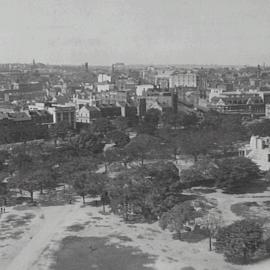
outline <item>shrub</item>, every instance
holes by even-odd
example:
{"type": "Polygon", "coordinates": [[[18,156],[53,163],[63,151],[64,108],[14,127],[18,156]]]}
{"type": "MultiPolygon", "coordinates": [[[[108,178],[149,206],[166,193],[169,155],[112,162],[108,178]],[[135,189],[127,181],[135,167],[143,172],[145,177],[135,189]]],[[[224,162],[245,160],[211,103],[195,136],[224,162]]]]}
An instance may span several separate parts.
{"type": "Polygon", "coordinates": [[[227,261],[238,264],[247,264],[251,262],[265,257],[265,247],[263,237],[263,232],[262,225],[255,220],[249,220],[245,220],[237,221],[230,225],[219,230],[216,237],[216,242],[215,244],[217,252],[222,252],[226,258],[227,261]]]}

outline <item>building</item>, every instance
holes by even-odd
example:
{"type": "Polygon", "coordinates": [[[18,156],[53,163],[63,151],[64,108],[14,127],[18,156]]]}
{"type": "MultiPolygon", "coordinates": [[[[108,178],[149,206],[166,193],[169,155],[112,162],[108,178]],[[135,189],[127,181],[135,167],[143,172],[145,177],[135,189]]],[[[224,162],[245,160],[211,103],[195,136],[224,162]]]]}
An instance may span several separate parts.
{"type": "Polygon", "coordinates": [[[151,109],[156,109],[160,111],[161,112],[171,111],[172,109],[172,107],[167,105],[166,103],[160,103],[159,101],[155,100],[148,100],[146,104],[146,111],[150,110],[151,109]]]}
{"type": "MultiPolygon", "coordinates": [[[[151,101],[156,101],[163,106],[167,107],[171,107],[172,109],[172,93],[167,91],[162,92],[158,92],[154,91],[153,92],[149,92],[147,96],[145,97],[146,101],[146,104],[149,103],[153,102],[151,101]]],[[[149,107],[148,106],[148,105],[145,106],[149,107]]]]}
{"type": "Polygon", "coordinates": [[[113,118],[121,116],[121,107],[119,107],[115,105],[107,105],[103,104],[103,105],[98,106],[100,110],[101,114],[102,117],[107,118],[113,118]]]}
{"type": "Polygon", "coordinates": [[[53,115],[53,123],[57,124],[61,122],[64,122],[72,128],[76,128],[76,115],[75,106],[70,105],[68,104],[64,105],[56,104],[52,104],[52,106],[48,108],[48,112],[53,115]]]}
{"type": "Polygon", "coordinates": [[[197,87],[197,77],[196,73],[188,71],[189,72],[175,72],[170,76],[169,81],[169,87],[171,88],[184,86],[182,87],[197,87]]]}
{"type": "Polygon", "coordinates": [[[45,109],[43,110],[35,110],[29,111],[29,115],[31,116],[32,121],[36,123],[37,124],[50,126],[53,122],[53,116],[45,109]]]}
{"type": "Polygon", "coordinates": [[[138,99],[137,110],[137,114],[141,119],[146,113],[146,99],[147,98],[143,97],[138,99]]]}
{"type": "Polygon", "coordinates": [[[236,113],[256,115],[265,115],[265,106],[264,102],[259,93],[255,93],[227,92],[223,92],[222,95],[214,97],[211,99],[209,107],[223,113],[236,113]]]}
{"type": "Polygon", "coordinates": [[[270,119],[270,104],[266,104],[265,107],[265,117],[270,119]]]}
{"type": "Polygon", "coordinates": [[[36,119],[32,119],[30,114],[26,111],[20,112],[0,112],[0,144],[4,144],[20,142],[25,142],[31,140],[38,139],[42,139],[47,137],[47,126],[41,125],[34,120],[36,119]]]}
{"type": "Polygon", "coordinates": [[[121,116],[124,117],[133,117],[137,115],[137,107],[133,104],[126,102],[116,102],[116,106],[121,108],[121,116]]]}
{"type": "Polygon", "coordinates": [[[106,74],[101,73],[101,74],[98,75],[98,83],[104,83],[105,82],[110,83],[111,81],[111,76],[106,74]]]}
{"type": "Polygon", "coordinates": [[[170,85],[170,75],[160,74],[161,75],[156,75],[155,78],[155,84],[158,88],[163,89],[169,89],[170,85]]]}
{"type": "Polygon", "coordinates": [[[144,84],[142,85],[137,85],[136,88],[136,95],[138,96],[142,96],[146,95],[146,94],[149,89],[153,89],[154,87],[153,85],[149,84],[144,84]]]}
{"type": "Polygon", "coordinates": [[[76,112],[76,122],[79,123],[84,123],[89,124],[91,123],[98,118],[101,117],[101,113],[100,109],[94,106],[85,105],[76,112]]]}
{"type": "Polygon", "coordinates": [[[249,158],[253,161],[259,166],[261,170],[269,170],[270,168],[270,137],[251,136],[250,141],[250,143],[239,149],[239,156],[241,156],[249,158]]]}
{"type": "Polygon", "coordinates": [[[97,105],[103,105],[101,104],[108,105],[114,105],[118,102],[128,102],[129,100],[129,93],[126,91],[111,91],[109,92],[105,92],[97,93],[95,96],[95,100],[97,105]]]}
{"type": "Polygon", "coordinates": [[[110,84],[106,82],[101,82],[103,83],[98,83],[96,86],[97,92],[100,92],[98,93],[103,92],[109,91],[111,90],[113,86],[110,84]]]}
{"type": "Polygon", "coordinates": [[[126,68],[124,63],[116,63],[112,65],[112,73],[118,72],[122,73],[120,72],[125,72],[125,70],[126,68]]]}

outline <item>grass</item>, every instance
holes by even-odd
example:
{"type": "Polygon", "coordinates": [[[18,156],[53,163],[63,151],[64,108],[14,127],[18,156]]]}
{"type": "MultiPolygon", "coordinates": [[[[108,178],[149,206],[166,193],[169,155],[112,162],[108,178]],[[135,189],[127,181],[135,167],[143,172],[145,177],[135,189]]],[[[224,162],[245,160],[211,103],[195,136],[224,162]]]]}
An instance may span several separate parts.
{"type": "Polygon", "coordinates": [[[68,231],[72,231],[77,232],[84,230],[85,226],[80,224],[73,224],[75,225],[68,226],[67,229],[68,231]]]}
{"type": "Polygon", "coordinates": [[[184,241],[190,243],[196,243],[201,241],[207,238],[207,236],[205,232],[196,232],[190,231],[192,232],[185,232],[181,234],[181,239],[179,240],[184,241]]]}
{"type": "Polygon", "coordinates": [[[238,216],[248,219],[255,219],[265,224],[269,224],[270,220],[270,214],[269,201],[267,201],[260,204],[256,202],[251,202],[237,203],[232,205],[231,208],[232,212],[236,214],[238,216]]]}
{"type": "Polygon", "coordinates": [[[207,188],[194,188],[191,190],[197,193],[208,194],[216,192],[216,189],[214,188],[209,188],[205,187],[207,188]]]}
{"type": "Polygon", "coordinates": [[[270,183],[263,180],[254,180],[251,182],[246,183],[248,184],[242,185],[238,187],[233,188],[227,192],[227,191],[224,193],[233,194],[237,194],[254,193],[261,193],[265,192],[268,188],[270,183]]]}
{"type": "Polygon", "coordinates": [[[132,239],[126,236],[121,235],[117,234],[112,234],[110,235],[109,236],[109,237],[113,237],[118,239],[124,242],[132,242],[132,239]]]}
{"type": "Polygon", "coordinates": [[[62,242],[60,250],[56,252],[55,256],[56,260],[52,268],[55,270],[70,270],[85,269],[92,270],[96,269],[103,270],[148,270],[153,268],[145,266],[154,263],[154,259],[148,255],[141,252],[136,248],[116,246],[107,244],[108,240],[107,238],[90,237],[66,237],[62,242]]]}
{"type": "Polygon", "coordinates": [[[256,213],[252,213],[250,210],[251,207],[259,207],[259,204],[256,202],[246,202],[242,203],[238,203],[231,205],[231,211],[238,216],[240,216],[246,218],[252,218],[256,217],[256,213]]]}

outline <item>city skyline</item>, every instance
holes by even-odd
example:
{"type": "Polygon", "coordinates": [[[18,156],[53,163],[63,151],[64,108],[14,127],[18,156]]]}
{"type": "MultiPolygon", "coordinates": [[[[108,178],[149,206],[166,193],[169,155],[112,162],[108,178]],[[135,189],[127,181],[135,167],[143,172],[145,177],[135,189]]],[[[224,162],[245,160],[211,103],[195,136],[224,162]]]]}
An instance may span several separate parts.
{"type": "Polygon", "coordinates": [[[270,1],[266,0],[253,1],[249,0],[224,1],[202,0],[187,1],[183,0],[171,0],[167,2],[160,0],[137,1],[133,0],[116,0],[112,1],[90,0],[40,1],[27,0],[23,1],[15,0],[0,0],[0,63],[30,63],[33,58],[42,63],[79,65],[87,61],[91,65],[109,65],[115,62],[124,62],[129,65],[136,64],[171,65],[175,64],[210,65],[254,65],[265,63],[270,63],[270,36],[268,32],[270,25],[270,1]]]}

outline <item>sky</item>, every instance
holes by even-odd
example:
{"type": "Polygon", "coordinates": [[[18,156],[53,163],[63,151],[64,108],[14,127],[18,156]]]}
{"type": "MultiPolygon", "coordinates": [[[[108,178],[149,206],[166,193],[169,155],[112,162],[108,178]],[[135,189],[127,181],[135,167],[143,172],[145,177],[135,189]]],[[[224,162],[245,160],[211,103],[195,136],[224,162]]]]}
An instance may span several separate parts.
{"type": "Polygon", "coordinates": [[[0,63],[31,63],[33,58],[38,62],[54,64],[73,64],[78,65],[87,62],[91,65],[110,65],[116,62],[124,62],[128,64],[198,64],[247,65],[270,64],[270,0],[0,0],[0,63]]]}

